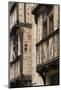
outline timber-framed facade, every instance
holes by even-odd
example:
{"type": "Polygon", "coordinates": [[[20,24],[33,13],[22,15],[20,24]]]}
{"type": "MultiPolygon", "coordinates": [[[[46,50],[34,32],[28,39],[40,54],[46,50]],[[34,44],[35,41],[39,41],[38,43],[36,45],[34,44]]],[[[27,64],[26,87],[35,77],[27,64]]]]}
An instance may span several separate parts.
{"type": "Polygon", "coordinates": [[[34,14],[36,26],[36,61],[37,63],[36,70],[40,75],[43,79],[44,83],[44,85],[58,85],[59,83],[59,5],[49,5],[45,4],[47,5],[42,4],[41,6],[41,4],[37,4],[32,10],[32,14],[34,14]]]}

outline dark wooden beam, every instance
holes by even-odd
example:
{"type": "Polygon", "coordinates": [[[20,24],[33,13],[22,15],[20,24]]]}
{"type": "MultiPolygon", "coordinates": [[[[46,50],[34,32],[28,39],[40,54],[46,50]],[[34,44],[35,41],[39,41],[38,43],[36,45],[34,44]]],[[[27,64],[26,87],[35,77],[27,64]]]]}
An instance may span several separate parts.
{"type": "Polygon", "coordinates": [[[10,60],[10,65],[14,64],[19,60],[20,56],[21,55],[17,56],[15,60],[11,61],[10,60]]]}
{"type": "Polygon", "coordinates": [[[24,21],[26,24],[26,3],[24,3],[24,21]]]}
{"type": "Polygon", "coordinates": [[[32,9],[32,14],[36,15],[34,16],[39,16],[39,14],[43,13],[46,9],[46,7],[49,8],[53,6],[54,5],[42,4],[36,4],[38,5],[34,5],[34,7],[32,9]]]}
{"type": "Polygon", "coordinates": [[[10,10],[10,15],[11,15],[17,5],[17,3],[15,1],[10,10]]]}
{"type": "Polygon", "coordinates": [[[32,24],[30,23],[25,23],[19,22],[19,27],[23,27],[32,28],[32,24]]]}

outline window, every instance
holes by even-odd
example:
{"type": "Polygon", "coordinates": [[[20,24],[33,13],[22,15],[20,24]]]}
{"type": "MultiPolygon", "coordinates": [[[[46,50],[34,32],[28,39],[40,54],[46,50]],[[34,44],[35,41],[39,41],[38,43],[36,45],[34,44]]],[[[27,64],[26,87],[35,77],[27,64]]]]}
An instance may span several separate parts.
{"type": "Polygon", "coordinates": [[[15,60],[18,55],[18,37],[16,36],[14,37],[13,46],[13,60],[14,58],[15,60]]]}
{"type": "Polygon", "coordinates": [[[43,38],[47,37],[47,33],[48,29],[47,31],[48,28],[46,27],[49,27],[49,34],[51,34],[52,33],[54,29],[53,16],[54,15],[51,15],[47,18],[49,18],[49,26],[47,22],[48,22],[47,19],[44,21],[43,22],[43,38]]]}
{"type": "Polygon", "coordinates": [[[27,44],[25,44],[25,46],[24,50],[27,51],[27,44]]]}
{"type": "Polygon", "coordinates": [[[52,33],[53,31],[53,15],[51,15],[49,19],[49,33],[52,33]]]}
{"type": "Polygon", "coordinates": [[[44,39],[47,35],[47,21],[43,22],[43,37],[44,39]]]}

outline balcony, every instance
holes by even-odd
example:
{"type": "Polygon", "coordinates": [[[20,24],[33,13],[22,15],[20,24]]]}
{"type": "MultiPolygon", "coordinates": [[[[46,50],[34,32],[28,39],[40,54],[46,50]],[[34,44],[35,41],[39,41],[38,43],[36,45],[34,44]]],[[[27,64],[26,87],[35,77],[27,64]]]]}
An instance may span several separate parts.
{"type": "Polygon", "coordinates": [[[49,71],[51,69],[55,69],[59,68],[59,57],[56,57],[52,59],[40,64],[38,64],[36,68],[38,73],[42,74],[44,71],[44,73],[49,71]]]}
{"type": "MultiPolygon", "coordinates": [[[[51,34],[44,38],[40,42],[36,44],[36,50],[37,50],[36,52],[37,52],[36,56],[37,55],[37,67],[36,67],[37,71],[40,74],[46,73],[49,72],[50,70],[56,70],[56,71],[59,71],[58,69],[59,69],[59,30],[58,29],[49,35],[51,34]],[[38,52],[40,53],[38,54],[38,52]],[[37,51],[39,51],[37,52],[37,51]],[[38,48],[39,48],[39,49],[38,48]],[[41,49],[40,49],[41,48],[41,49]]],[[[55,73],[55,71],[54,72],[55,73]]]]}

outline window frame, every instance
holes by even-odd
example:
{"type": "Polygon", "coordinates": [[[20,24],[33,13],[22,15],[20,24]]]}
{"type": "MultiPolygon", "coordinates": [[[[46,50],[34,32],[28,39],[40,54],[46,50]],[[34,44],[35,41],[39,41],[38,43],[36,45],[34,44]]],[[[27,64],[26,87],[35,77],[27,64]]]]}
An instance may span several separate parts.
{"type": "Polygon", "coordinates": [[[53,33],[54,32],[54,17],[53,14],[52,14],[49,16],[49,34],[53,33]],[[51,20],[52,20],[52,26],[51,26],[51,20]],[[50,20],[50,19],[52,19],[50,20]],[[52,29],[52,30],[51,29],[52,29]]]}
{"type": "Polygon", "coordinates": [[[24,44],[24,51],[27,52],[27,49],[28,45],[26,44],[24,44]]]}

